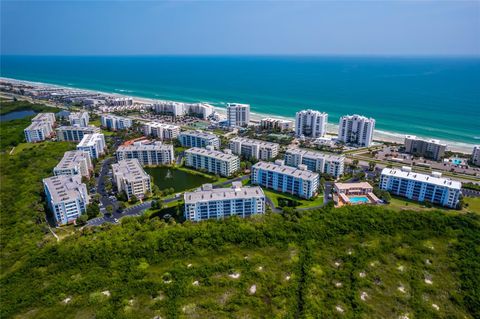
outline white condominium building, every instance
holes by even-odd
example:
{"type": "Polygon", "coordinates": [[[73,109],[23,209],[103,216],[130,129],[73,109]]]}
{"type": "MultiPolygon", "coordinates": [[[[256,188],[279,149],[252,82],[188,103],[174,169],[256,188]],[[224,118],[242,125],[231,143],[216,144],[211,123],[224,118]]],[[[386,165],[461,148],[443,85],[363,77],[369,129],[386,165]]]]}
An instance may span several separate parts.
{"type": "Polygon", "coordinates": [[[439,140],[431,139],[422,139],[411,135],[407,135],[404,142],[405,148],[405,152],[413,155],[420,156],[438,161],[444,156],[446,148],[446,144],[442,144],[439,140]]]}
{"type": "Polygon", "coordinates": [[[42,141],[46,139],[51,137],[53,133],[53,128],[56,121],[54,113],[38,113],[31,121],[32,123],[28,127],[24,129],[24,133],[26,141],[30,143],[42,141]]]}
{"type": "Polygon", "coordinates": [[[384,190],[388,191],[392,194],[405,197],[420,202],[429,202],[452,208],[456,208],[458,204],[461,191],[461,182],[443,178],[440,172],[434,172],[430,175],[412,172],[411,167],[402,167],[402,169],[392,168],[384,168],[381,173],[380,188],[384,190]]]}
{"type": "Polygon", "coordinates": [[[230,140],[229,146],[232,153],[256,160],[269,160],[275,158],[278,154],[279,148],[279,144],[275,143],[252,139],[246,138],[237,137],[230,140]]]}
{"type": "Polygon", "coordinates": [[[281,119],[269,118],[263,118],[265,119],[261,119],[260,126],[262,129],[269,130],[274,130],[282,132],[294,130],[294,122],[290,120],[281,119]]]}
{"type": "Polygon", "coordinates": [[[476,146],[473,149],[471,157],[471,161],[474,165],[479,166],[480,166],[480,145],[476,146]]]}
{"type": "Polygon", "coordinates": [[[58,128],[57,129],[57,139],[60,141],[65,141],[80,142],[86,134],[91,134],[100,133],[100,130],[101,131],[99,127],[91,126],[86,127],[74,126],[62,126],[58,128]]]}
{"type": "Polygon", "coordinates": [[[132,126],[133,122],[130,118],[122,117],[114,115],[109,114],[105,114],[101,116],[101,125],[107,129],[116,131],[117,130],[124,130],[128,129],[132,126]]]}
{"type": "Polygon", "coordinates": [[[153,104],[152,108],[155,112],[163,114],[168,114],[176,117],[180,117],[188,115],[195,116],[199,117],[203,119],[207,119],[211,115],[214,113],[214,106],[204,103],[187,103],[168,101],[159,101],[153,104]]]}
{"type": "Polygon", "coordinates": [[[132,106],[134,103],[132,98],[128,98],[128,97],[126,98],[117,98],[109,100],[109,104],[112,106],[132,106]]]}
{"type": "Polygon", "coordinates": [[[340,155],[331,154],[307,150],[302,149],[288,148],[285,154],[285,164],[293,167],[297,167],[302,164],[306,165],[308,170],[321,173],[328,174],[336,178],[340,177],[344,171],[344,165],[345,157],[340,155]]]}
{"type": "Polygon", "coordinates": [[[231,127],[244,127],[249,125],[250,119],[250,105],[246,104],[232,103],[227,103],[227,125],[231,127]]]}
{"type": "Polygon", "coordinates": [[[90,178],[93,167],[89,154],[86,152],[78,150],[65,152],[62,159],[53,170],[54,175],[80,175],[85,177],[90,178]]]}
{"type": "Polygon", "coordinates": [[[307,109],[309,110],[303,110],[296,113],[295,130],[296,136],[300,137],[304,137],[315,138],[322,137],[326,134],[327,130],[328,114],[324,112],[314,111],[316,110],[307,109]]]}
{"type": "Polygon", "coordinates": [[[54,126],[56,122],[55,115],[54,113],[39,113],[30,121],[35,122],[46,122],[50,123],[52,127],[54,126]]]}
{"type": "Polygon", "coordinates": [[[127,160],[122,160],[115,164],[112,164],[113,178],[115,184],[119,192],[124,191],[126,194],[129,201],[133,195],[140,199],[144,198],[147,193],[151,193],[151,181],[150,177],[144,170],[137,159],[125,159],[127,160]]]}
{"type": "Polygon", "coordinates": [[[296,168],[284,165],[283,161],[278,160],[274,163],[268,162],[259,162],[252,166],[251,181],[252,185],[258,185],[281,192],[290,194],[309,199],[317,195],[319,184],[319,175],[318,173],[307,170],[305,165],[300,165],[300,167],[296,168]]]}
{"type": "Polygon", "coordinates": [[[338,139],[344,143],[362,147],[366,147],[370,146],[373,140],[374,131],[375,125],[375,119],[359,115],[347,115],[341,117],[339,121],[338,139]]]}
{"type": "Polygon", "coordinates": [[[89,116],[88,112],[71,112],[69,116],[69,121],[72,126],[74,126],[87,127],[89,124],[89,116]]]}
{"type": "Polygon", "coordinates": [[[214,189],[211,184],[206,184],[196,191],[189,192],[185,192],[184,196],[185,208],[185,216],[186,220],[195,221],[199,221],[209,219],[221,219],[232,216],[238,216],[243,218],[258,214],[263,214],[265,211],[265,195],[263,191],[260,187],[244,187],[241,182],[233,182],[231,188],[220,188],[214,189]]]}
{"type": "Polygon", "coordinates": [[[46,140],[48,138],[52,135],[53,131],[52,127],[50,123],[45,121],[38,121],[36,122],[32,122],[28,127],[24,129],[24,133],[26,141],[30,143],[32,143],[46,140]]]}
{"type": "Polygon", "coordinates": [[[152,136],[159,139],[164,140],[172,140],[178,138],[180,131],[180,127],[175,125],[163,123],[153,122],[145,123],[143,129],[145,136],[152,136]]]}
{"type": "Polygon", "coordinates": [[[168,165],[172,164],[175,160],[174,153],[174,149],[173,145],[169,144],[164,144],[158,141],[154,142],[145,143],[141,141],[137,141],[130,145],[125,145],[119,146],[116,152],[116,156],[118,161],[126,159],[138,159],[141,165],[145,166],[162,165],[168,165]]]}
{"type": "Polygon", "coordinates": [[[216,174],[227,177],[232,175],[239,170],[240,166],[240,160],[238,156],[214,150],[194,147],[185,151],[186,160],[185,165],[194,168],[198,170],[204,170],[211,173],[216,174]]]}
{"type": "Polygon", "coordinates": [[[75,175],[69,176],[65,175],[61,175],[43,179],[44,190],[46,195],[46,200],[49,208],[52,212],[57,225],[64,225],[75,221],[81,214],[85,213],[89,200],[86,185],[81,182],[81,175],[75,175]]]}
{"type": "Polygon", "coordinates": [[[178,138],[180,142],[183,147],[204,147],[211,146],[216,149],[220,149],[220,140],[217,135],[200,131],[188,130],[190,131],[184,131],[179,134],[178,138]]]}
{"type": "Polygon", "coordinates": [[[77,146],[77,150],[81,150],[89,153],[90,157],[97,160],[100,156],[104,154],[104,150],[106,145],[105,142],[104,134],[100,133],[96,133],[92,134],[86,134],[77,146]]]}

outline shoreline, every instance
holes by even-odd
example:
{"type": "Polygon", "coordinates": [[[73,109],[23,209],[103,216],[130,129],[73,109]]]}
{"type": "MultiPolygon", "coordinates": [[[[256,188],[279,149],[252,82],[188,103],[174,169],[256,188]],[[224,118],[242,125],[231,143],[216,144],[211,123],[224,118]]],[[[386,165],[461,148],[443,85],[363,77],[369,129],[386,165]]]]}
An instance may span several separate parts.
{"type": "MultiPolygon", "coordinates": [[[[50,87],[88,92],[103,95],[120,98],[124,98],[128,97],[133,99],[134,103],[143,104],[151,104],[160,101],[170,101],[179,102],[181,101],[158,99],[132,95],[116,92],[106,92],[92,89],[88,89],[70,86],[41,82],[4,77],[0,77],[1,80],[39,86],[50,87]]],[[[380,142],[397,143],[403,144],[404,138],[407,134],[390,131],[387,131],[375,129],[374,134],[374,141],[380,142]]],[[[447,150],[449,151],[458,152],[470,155],[475,144],[445,140],[431,137],[416,135],[419,137],[429,139],[435,139],[443,143],[447,144],[447,150]]],[[[272,114],[267,114],[254,112],[250,112],[251,121],[260,121],[260,119],[268,117],[295,121],[295,117],[290,117],[272,114]]],[[[328,123],[327,126],[327,131],[328,135],[337,135],[338,128],[338,124],[328,123]]],[[[222,115],[226,115],[226,108],[217,106],[210,104],[214,107],[215,111],[222,115]]],[[[200,103],[201,101],[196,102],[181,102],[182,103],[200,103]]]]}

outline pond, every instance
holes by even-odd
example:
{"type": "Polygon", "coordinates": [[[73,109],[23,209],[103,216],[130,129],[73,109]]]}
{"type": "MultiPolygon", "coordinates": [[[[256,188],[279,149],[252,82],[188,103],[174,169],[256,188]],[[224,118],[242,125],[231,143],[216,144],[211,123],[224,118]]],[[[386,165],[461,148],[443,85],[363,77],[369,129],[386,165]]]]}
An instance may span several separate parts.
{"type": "Polygon", "coordinates": [[[0,121],[7,121],[24,118],[28,116],[34,115],[37,113],[32,110],[22,110],[20,111],[15,111],[4,114],[0,116],[0,121]]]}
{"type": "Polygon", "coordinates": [[[173,188],[176,192],[180,192],[189,189],[201,186],[202,184],[215,182],[213,178],[208,178],[202,175],[195,175],[191,173],[176,169],[165,167],[145,167],[146,173],[152,176],[154,181],[154,184],[158,186],[161,191],[168,188],[173,188]]]}

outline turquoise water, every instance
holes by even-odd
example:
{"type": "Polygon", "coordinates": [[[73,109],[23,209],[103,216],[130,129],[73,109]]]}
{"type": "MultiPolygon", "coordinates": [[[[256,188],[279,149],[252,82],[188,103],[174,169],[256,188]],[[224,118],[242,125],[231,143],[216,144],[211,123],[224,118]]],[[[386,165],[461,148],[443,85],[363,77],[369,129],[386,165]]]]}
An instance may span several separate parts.
{"type": "Polygon", "coordinates": [[[354,204],[361,203],[368,203],[369,201],[369,199],[365,197],[349,197],[349,201],[354,204]]]}
{"type": "Polygon", "coordinates": [[[239,102],[251,104],[253,112],[293,117],[296,111],[308,107],[329,113],[329,123],[337,123],[340,115],[358,113],[376,118],[378,130],[416,135],[472,144],[480,144],[480,59],[471,58],[396,58],[324,57],[179,57],[157,56],[104,57],[35,57],[3,56],[1,60],[1,76],[145,97],[186,101],[205,101],[220,107],[227,102],[239,102]]]}
{"type": "Polygon", "coordinates": [[[460,165],[463,161],[460,159],[452,159],[452,163],[456,165],[460,165]]]}

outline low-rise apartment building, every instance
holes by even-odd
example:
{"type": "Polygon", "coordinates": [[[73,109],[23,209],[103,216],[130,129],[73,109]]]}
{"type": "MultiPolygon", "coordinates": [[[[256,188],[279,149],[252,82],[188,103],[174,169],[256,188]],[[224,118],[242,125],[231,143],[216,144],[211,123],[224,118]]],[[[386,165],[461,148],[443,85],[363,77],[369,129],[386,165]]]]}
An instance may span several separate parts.
{"type": "Polygon", "coordinates": [[[252,166],[251,179],[251,183],[254,185],[258,185],[277,191],[294,195],[308,199],[317,195],[319,184],[319,175],[318,173],[307,170],[305,165],[301,165],[300,168],[296,168],[284,165],[283,161],[278,160],[274,163],[268,162],[259,162],[252,166]]]}
{"type": "Polygon", "coordinates": [[[62,126],[58,128],[57,129],[57,139],[60,141],[65,141],[80,142],[86,134],[91,134],[100,133],[100,128],[93,126],[82,127],[78,126],[62,126]]]}
{"type": "Polygon", "coordinates": [[[260,126],[262,129],[269,130],[284,132],[291,131],[294,129],[294,121],[290,120],[281,119],[269,118],[265,118],[260,120],[260,126]]]}
{"type": "Polygon", "coordinates": [[[93,134],[86,134],[77,146],[77,150],[81,150],[87,152],[92,159],[97,159],[104,154],[106,145],[105,142],[104,134],[100,133],[95,133],[93,134]]]}
{"type": "Polygon", "coordinates": [[[239,137],[231,139],[229,145],[232,153],[256,160],[269,160],[274,158],[278,155],[279,149],[279,144],[275,143],[252,139],[239,137]]]}
{"type": "Polygon", "coordinates": [[[116,152],[117,162],[126,159],[138,159],[141,165],[145,166],[164,165],[168,165],[172,164],[175,160],[174,153],[174,149],[173,145],[169,144],[164,144],[158,141],[152,142],[137,141],[130,145],[125,145],[119,146],[116,152]]]}
{"type": "Polygon", "coordinates": [[[31,143],[43,141],[52,136],[53,130],[51,125],[49,122],[39,121],[35,121],[37,122],[32,122],[28,127],[24,129],[24,133],[26,141],[26,142],[31,143]]]}
{"type": "Polygon", "coordinates": [[[172,140],[178,138],[180,131],[180,127],[175,125],[164,123],[150,122],[143,125],[143,131],[145,136],[152,136],[159,139],[164,140],[172,140]]]}
{"type": "Polygon", "coordinates": [[[440,143],[440,140],[430,139],[424,139],[416,137],[417,136],[407,135],[404,140],[405,152],[417,156],[419,156],[437,161],[441,160],[444,156],[446,149],[446,144],[440,143]]]}
{"type": "Polygon", "coordinates": [[[51,127],[54,127],[56,122],[55,114],[53,113],[47,112],[45,113],[39,113],[30,121],[35,122],[46,122],[50,123],[51,127]]]}
{"type": "Polygon", "coordinates": [[[189,130],[191,131],[185,131],[180,133],[178,137],[180,142],[183,147],[197,147],[201,148],[209,146],[213,146],[217,151],[220,147],[220,140],[217,135],[201,131],[189,130]]]}
{"type": "Polygon", "coordinates": [[[240,160],[238,156],[231,154],[209,149],[195,147],[185,151],[186,160],[184,165],[200,170],[204,170],[210,173],[216,174],[227,177],[232,175],[238,171],[240,167],[240,160]]]}
{"type": "Polygon", "coordinates": [[[62,225],[74,222],[79,216],[86,212],[87,206],[90,200],[87,191],[86,185],[81,182],[81,175],[73,175],[69,176],[65,175],[60,175],[43,179],[43,182],[47,205],[53,214],[55,221],[57,225],[62,225]]]}
{"type": "Polygon", "coordinates": [[[63,175],[80,175],[87,178],[90,178],[93,167],[89,153],[79,150],[65,152],[63,157],[61,161],[57,164],[53,170],[54,176],[63,175]]]}
{"type": "Polygon", "coordinates": [[[101,123],[102,127],[105,127],[106,129],[115,131],[118,130],[124,130],[128,129],[132,126],[133,122],[130,118],[123,117],[109,114],[103,114],[101,117],[101,123]]]}
{"type": "Polygon", "coordinates": [[[220,188],[214,189],[211,184],[205,184],[200,189],[190,192],[185,192],[184,196],[185,208],[185,216],[186,220],[195,221],[199,221],[209,219],[221,219],[233,216],[238,216],[243,218],[258,214],[263,214],[265,211],[265,195],[261,187],[243,187],[241,182],[233,182],[231,188],[220,188]]]}
{"type": "Polygon", "coordinates": [[[81,111],[83,112],[74,112],[70,113],[68,118],[70,123],[70,125],[74,126],[87,127],[89,124],[89,116],[88,112],[87,112],[81,111]]]}
{"type": "Polygon", "coordinates": [[[392,168],[384,168],[381,173],[380,188],[384,190],[388,191],[392,194],[408,198],[409,199],[421,202],[428,202],[452,208],[456,208],[458,204],[461,193],[461,182],[455,181],[442,177],[441,172],[434,172],[430,175],[413,172],[410,167],[402,167],[402,169],[392,168]]]}
{"type": "Polygon", "coordinates": [[[127,159],[119,161],[118,163],[112,164],[113,179],[118,191],[125,191],[125,192],[129,201],[134,196],[140,199],[144,198],[146,194],[151,193],[151,178],[143,169],[138,159],[134,158],[135,159],[127,159]]]}
{"type": "Polygon", "coordinates": [[[297,167],[302,164],[307,166],[308,170],[321,173],[328,174],[336,178],[340,177],[344,172],[344,165],[345,157],[340,155],[331,154],[301,149],[289,148],[285,154],[285,164],[293,167],[297,167]]]}

